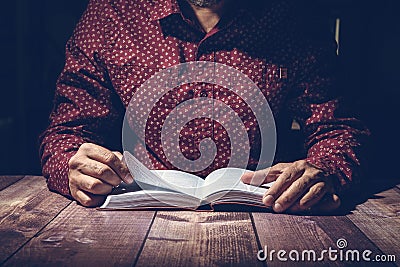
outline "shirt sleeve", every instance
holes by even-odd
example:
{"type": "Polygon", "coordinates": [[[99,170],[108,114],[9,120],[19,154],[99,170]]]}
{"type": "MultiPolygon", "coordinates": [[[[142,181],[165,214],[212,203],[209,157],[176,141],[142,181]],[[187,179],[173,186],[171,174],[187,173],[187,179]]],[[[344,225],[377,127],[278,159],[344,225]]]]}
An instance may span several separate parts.
{"type": "Polygon", "coordinates": [[[337,70],[336,42],[328,38],[319,39],[314,36],[303,42],[303,46],[299,50],[299,55],[292,67],[294,78],[293,90],[288,105],[290,112],[299,123],[306,136],[307,162],[321,169],[328,175],[336,176],[335,184],[338,191],[342,191],[358,180],[361,169],[362,148],[369,133],[360,121],[350,115],[344,106],[340,95],[336,76],[337,70]]]}
{"type": "Polygon", "coordinates": [[[107,137],[111,131],[118,131],[117,124],[120,112],[116,108],[115,94],[97,57],[97,53],[102,47],[103,40],[101,12],[104,7],[103,1],[91,1],[66,46],[66,64],[57,82],[53,110],[50,116],[50,125],[40,137],[40,152],[43,175],[46,177],[49,189],[70,197],[68,181],[68,161],[76,152],[82,143],[89,142],[99,144],[107,147],[107,137]]]}

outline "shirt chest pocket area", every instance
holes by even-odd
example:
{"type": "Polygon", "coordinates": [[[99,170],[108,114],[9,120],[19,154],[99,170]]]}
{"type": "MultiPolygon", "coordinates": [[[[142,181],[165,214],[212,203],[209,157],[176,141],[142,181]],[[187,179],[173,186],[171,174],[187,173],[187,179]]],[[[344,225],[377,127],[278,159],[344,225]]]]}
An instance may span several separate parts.
{"type": "Polygon", "coordinates": [[[125,106],[127,106],[130,100],[142,85],[144,83],[158,71],[156,68],[130,64],[118,65],[115,64],[108,67],[108,73],[112,84],[116,92],[120,97],[125,106]]]}
{"type": "Polygon", "coordinates": [[[111,65],[108,69],[110,79],[115,90],[126,108],[133,99],[136,107],[138,102],[142,106],[153,106],[153,109],[161,109],[165,112],[167,112],[176,106],[176,90],[172,84],[174,80],[170,77],[170,73],[164,69],[159,69],[155,67],[151,67],[128,64],[122,65],[111,65]]]}
{"type": "Polygon", "coordinates": [[[273,63],[266,62],[265,60],[252,60],[248,62],[245,62],[239,66],[239,70],[252,80],[263,93],[266,97],[280,90],[285,83],[288,77],[288,70],[283,66],[273,63]]]}

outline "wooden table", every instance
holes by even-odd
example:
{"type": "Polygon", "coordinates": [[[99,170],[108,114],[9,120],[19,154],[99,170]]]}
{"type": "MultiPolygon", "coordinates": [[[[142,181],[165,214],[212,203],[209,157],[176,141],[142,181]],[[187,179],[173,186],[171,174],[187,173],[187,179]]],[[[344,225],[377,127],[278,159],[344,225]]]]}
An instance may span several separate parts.
{"type": "MultiPolygon", "coordinates": [[[[256,212],[200,212],[178,211],[102,211],[82,207],[59,195],[48,191],[43,177],[33,176],[10,176],[0,178],[0,265],[9,266],[162,266],[209,266],[232,265],[292,265],[317,264],[307,260],[313,257],[308,251],[313,250],[319,258],[323,250],[334,249],[339,251],[337,241],[344,238],[348,245],[340,250],[345,254],[350,250],[359,250],[359,255],[366,250],[372,251],[371,259],[376,255],[382,255],[393,262],[379,265],[388,265],[393,266],[400,263],[400,202],[400,188],[395,182],[372,186],[373,190],[365,194],[360,194],[350,206],[350,211],[345,211],[341,214],[326,216],[301,216],[256,212]],[[275,250],[271,260],[259,261],[257,255],[260,249],[265,249],[266,245],[269,252],[275,250]],[[298,251],[300,261],[303,254],[305,262],[290,261],[289,255],[296,259],[296,252],[290,251],[298,251]],[[287,251],[281,258],[287,258],[288,262],[279,261],[277,254],[279,250],[287,251]],[[392,261],[394,256],[398,262],[392,261]]],[[[350,252],[347,259],[332,261],[325,255],[323,264],[335,266],[343,266],[358,263],[353,260],[350,252]]],[[[360,260],[359,265],[367,264],[360,260]]],[[[260,252],[259,257],[265,255],[260,252]]]]}

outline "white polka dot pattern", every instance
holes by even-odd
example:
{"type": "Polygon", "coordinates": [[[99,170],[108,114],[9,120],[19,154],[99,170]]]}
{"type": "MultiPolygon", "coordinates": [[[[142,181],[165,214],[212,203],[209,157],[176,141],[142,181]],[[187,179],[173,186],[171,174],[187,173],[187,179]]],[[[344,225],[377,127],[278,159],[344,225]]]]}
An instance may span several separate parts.
{"type": "MultiPolygon", "coordinates": [[[[50,189],[68,195],[68,161],[83,142],[92,142],[108,147],[113,140],[107,139],[110,131],[119,127],[124,110],[134,94],[139,94],[140,85],[159,70],[184,62],[199,60],[219,62],[236,68],[253,80],[262,91],[268,101],[277,121],[284,118],[283,113],[288,112],[299,122],[307,136],[308,162],[338,177],[340,184],[344,185],[354,178],[354,170],[359,164],[357,152],[362,137],[368,133],[355,119],[340,115],[339,102],[335,95],[332,74],[335,49],[329,41],[304,38],[304,31],[296,12],[296,3],[281,0],[261,1],[258,5],[245,7],[239,0],[234,9],[225,15],[213,30],[206,34],[182,12],[187,6],[174,0],[91,0],[66,47],[66,65],[58,80],[53,111],[50,118],[51,124],[41,137],[41,150],[43,170],[50,189]]],[[[179,103],[192,98],[205,97],[218,99],[233,108],[243,121],[251,141],[251,157],[249,161],[249,168],[256,164],[260,146],[256,120],[241,98],[222,87],[199,83],[180,86],[164,96],[153,110],[152,115],[149,119],[146,140],[147,150],[142,147],[134,147],[135,153],[153,155],[152,162],[156,168],[168,168],[172,167],[163,154],[159,132],[166,114],[179,103]]],[[[199,157],[198,144],[203,139],[211,136],[217,145],[218,150],[214,165],[198,175],[205,175],[214,169],[226,166],[230,156],[230,140],[226,138],[226,132],[221,125],[210,120],[200,118],[190,122],[181,132],[180,141],[182,153],[189,159],[199,157]]]]}

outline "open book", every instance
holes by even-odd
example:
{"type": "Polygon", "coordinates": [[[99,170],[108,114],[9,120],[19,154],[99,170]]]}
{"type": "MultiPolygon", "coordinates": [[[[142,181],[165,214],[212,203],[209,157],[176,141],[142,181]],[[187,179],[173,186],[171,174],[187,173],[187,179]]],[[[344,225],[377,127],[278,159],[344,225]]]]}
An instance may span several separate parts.
{"type": "Polygon", "coordinates": [[[248,170],[236,168],[224,168],[216,170],[211,173],[204,179],[192,174],[180,171],[172,170],[150,170],[132,155],[128,152],[124,152],[124,159],[129,169],[135,180],[134,184],[128,185],[123,183],[107,196],[106,200],[100,209],[150,209],[157,208],[190,209],[194,210],[206,206],[212,209],[217,205],[226,204],[238,204],[266,208],[262,201],[262,197],[271,184],[263,185],[259,187],[245,184],[240,179],[243,173],[248,172],[248,170]]]}

